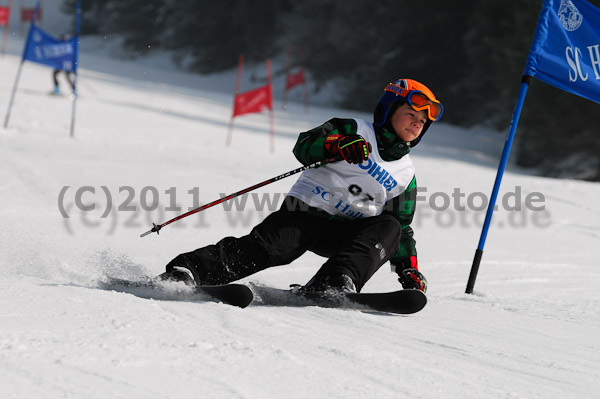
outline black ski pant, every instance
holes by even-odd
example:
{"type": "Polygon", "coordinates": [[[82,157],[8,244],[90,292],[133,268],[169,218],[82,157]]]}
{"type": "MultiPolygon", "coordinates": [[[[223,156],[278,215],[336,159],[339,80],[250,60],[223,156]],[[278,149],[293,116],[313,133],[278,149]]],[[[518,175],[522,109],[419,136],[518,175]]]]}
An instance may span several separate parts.
{"type": "MultiPolygon", "coordinates": [[[[53,72],[53,81],[55,88],[59,88],[58,74],[62,72],[62,70],[56,69],[53,72]]],[[[65,73],[67,80],[73,91],[74,89],[74,83],[71,72],[66,71],[63,73],[65,73]]]]}
{"type": "Polygon", "coordinates": [[[401,224],[393,215],[387,214],[361,219],[348,219],[332,218],[300,210],[288,204],[299,201],[288,197],[281,208],[268,216],[265,220],[253,228],[250,234],[239,238],[226,237],[217,243],[186,253],[180,254],[167,264],[167,271],[171,271],[174,266],[183,266],[191,269],[197,280],[204,284],[224,284],[243,278],[270,267],[289,264],[309,250],[328,259],[317,272],[317,276],[343,273],[351,277],[359,291],[378,269],[395,254],[400,241],[401,231],[401,224]]]}

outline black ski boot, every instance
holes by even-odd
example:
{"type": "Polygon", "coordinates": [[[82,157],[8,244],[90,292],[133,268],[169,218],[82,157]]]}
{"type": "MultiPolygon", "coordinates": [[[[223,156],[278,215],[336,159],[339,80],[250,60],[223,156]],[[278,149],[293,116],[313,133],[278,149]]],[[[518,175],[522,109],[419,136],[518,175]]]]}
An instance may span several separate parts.
{"type": "Polygon", "coordinates": [[[347,274],[335,274],[333,275],[318,275],[312,278],[306,285],[299,288],[299,293],[323,293],[327,294],[346,293],[357,293],[356,286],[352,279],[347,274]]]}
{"type": "Polygon", "coordinates": [[[196,282],[193,275],[191,270],[187,268],[179,266],[173,266],[171,271],[168,271],[158,276],[158,279],[165,281],[170,281],[183,282],[188,285],[195,286],[196,282]]]}

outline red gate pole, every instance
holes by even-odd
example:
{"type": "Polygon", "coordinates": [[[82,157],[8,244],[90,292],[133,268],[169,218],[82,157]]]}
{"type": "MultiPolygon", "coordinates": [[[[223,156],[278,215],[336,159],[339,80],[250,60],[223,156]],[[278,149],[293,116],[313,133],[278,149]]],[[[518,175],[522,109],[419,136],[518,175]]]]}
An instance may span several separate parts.
{"type": "Polygon", "coordinates": [[[270,122],[270,148],[271,152],[274,152],[275,139],[274,124],[274,117],[272,101],[272,78],[270,58],[266,60],[267,77],[269,90],[270,104],[269,103],[270,122]]]}
{"type": "Polygon", "coordinates": [[[3,56],[6,52],[8,35],[8,32],[10,28],[10,17],[12,10],[12,0],[8,0],[7,6],[8,8],[8,16],[6,25],[4,25],[3,29],[2,48],[2,52],[3,56]]]}
{"type": "Polygon", "coordinates": [[[287,49],[286,56],[286,61],[285,80],[283,96],[282,103],[282,109],[286,110],[287,106],[287,97],[289,88],[287,83],[290,72],[291,64],[291,60],[292,46],[293,45],[289,44],[287,49]]]}
{"type": "Polygon", "coordinates": [[[300,47],[299,54],[300,52],[300,57],[301,65],[303,76],[303,83],[302,81],[303,89],[303,93],[305,109],[305,113],[308,113],[309,106],[308,93],[308,89],[306,81],[306,77],[305,72],[306,72],[305,63],[305,58],[304,49],[300,47]]]}
{"type": "Polygon", "coordinates": [[[239,93],[241,83],[242,69],[243,71],[244,56],[242,53],[239,57],[237,74],[236,78],[236,82],[234,90],[233,104],[232,115],[230,120],[228,133],[226,141],[226,146],[230,146],[231,144],[233,126],[235,114],[235,110],[236,98],[239,93]]]}

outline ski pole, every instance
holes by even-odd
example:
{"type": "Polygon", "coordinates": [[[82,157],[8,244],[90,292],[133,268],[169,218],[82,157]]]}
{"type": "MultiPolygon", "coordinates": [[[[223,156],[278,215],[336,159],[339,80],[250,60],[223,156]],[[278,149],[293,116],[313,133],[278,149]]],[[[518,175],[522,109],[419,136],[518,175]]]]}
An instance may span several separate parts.
{"type": "Polygon", "coordinates": [[[223,202],[244,194],[251,191],[275,182],[290,176],[304,171],[308,169],[314,168],[333,162],[341,160],[341,157],[334,157],[309,164],[282,174],[259,183],[234,193],[228,195],[224,197],[189,211],[165,222],[159,225],[153,223],[153,228],[139,236],[144,237],[154,232],[159,233],[160,229],[176,221],[219,204],[223,202]]]}

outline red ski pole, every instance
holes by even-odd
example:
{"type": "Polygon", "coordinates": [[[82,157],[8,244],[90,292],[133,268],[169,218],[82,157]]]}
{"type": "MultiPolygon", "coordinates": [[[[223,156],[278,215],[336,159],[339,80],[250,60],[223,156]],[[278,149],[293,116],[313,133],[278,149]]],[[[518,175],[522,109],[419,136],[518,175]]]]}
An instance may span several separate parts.
{"type": "Polygon", "coordinates": [[[280,180],[290,176],[304,171],[308,169],[314,168],[333,162],[341,160],[341,157],[334,157],[309,164],[282,174],[259,183],[234,193],[228,195],[224,197],[189,211],[165,222],[159,225],[153,223],[153,228],[139,236],[143,237],[155,232],[159,234],[160,229],[176,221],[219,204],[223,202],[231,199],[280,180]]]}

